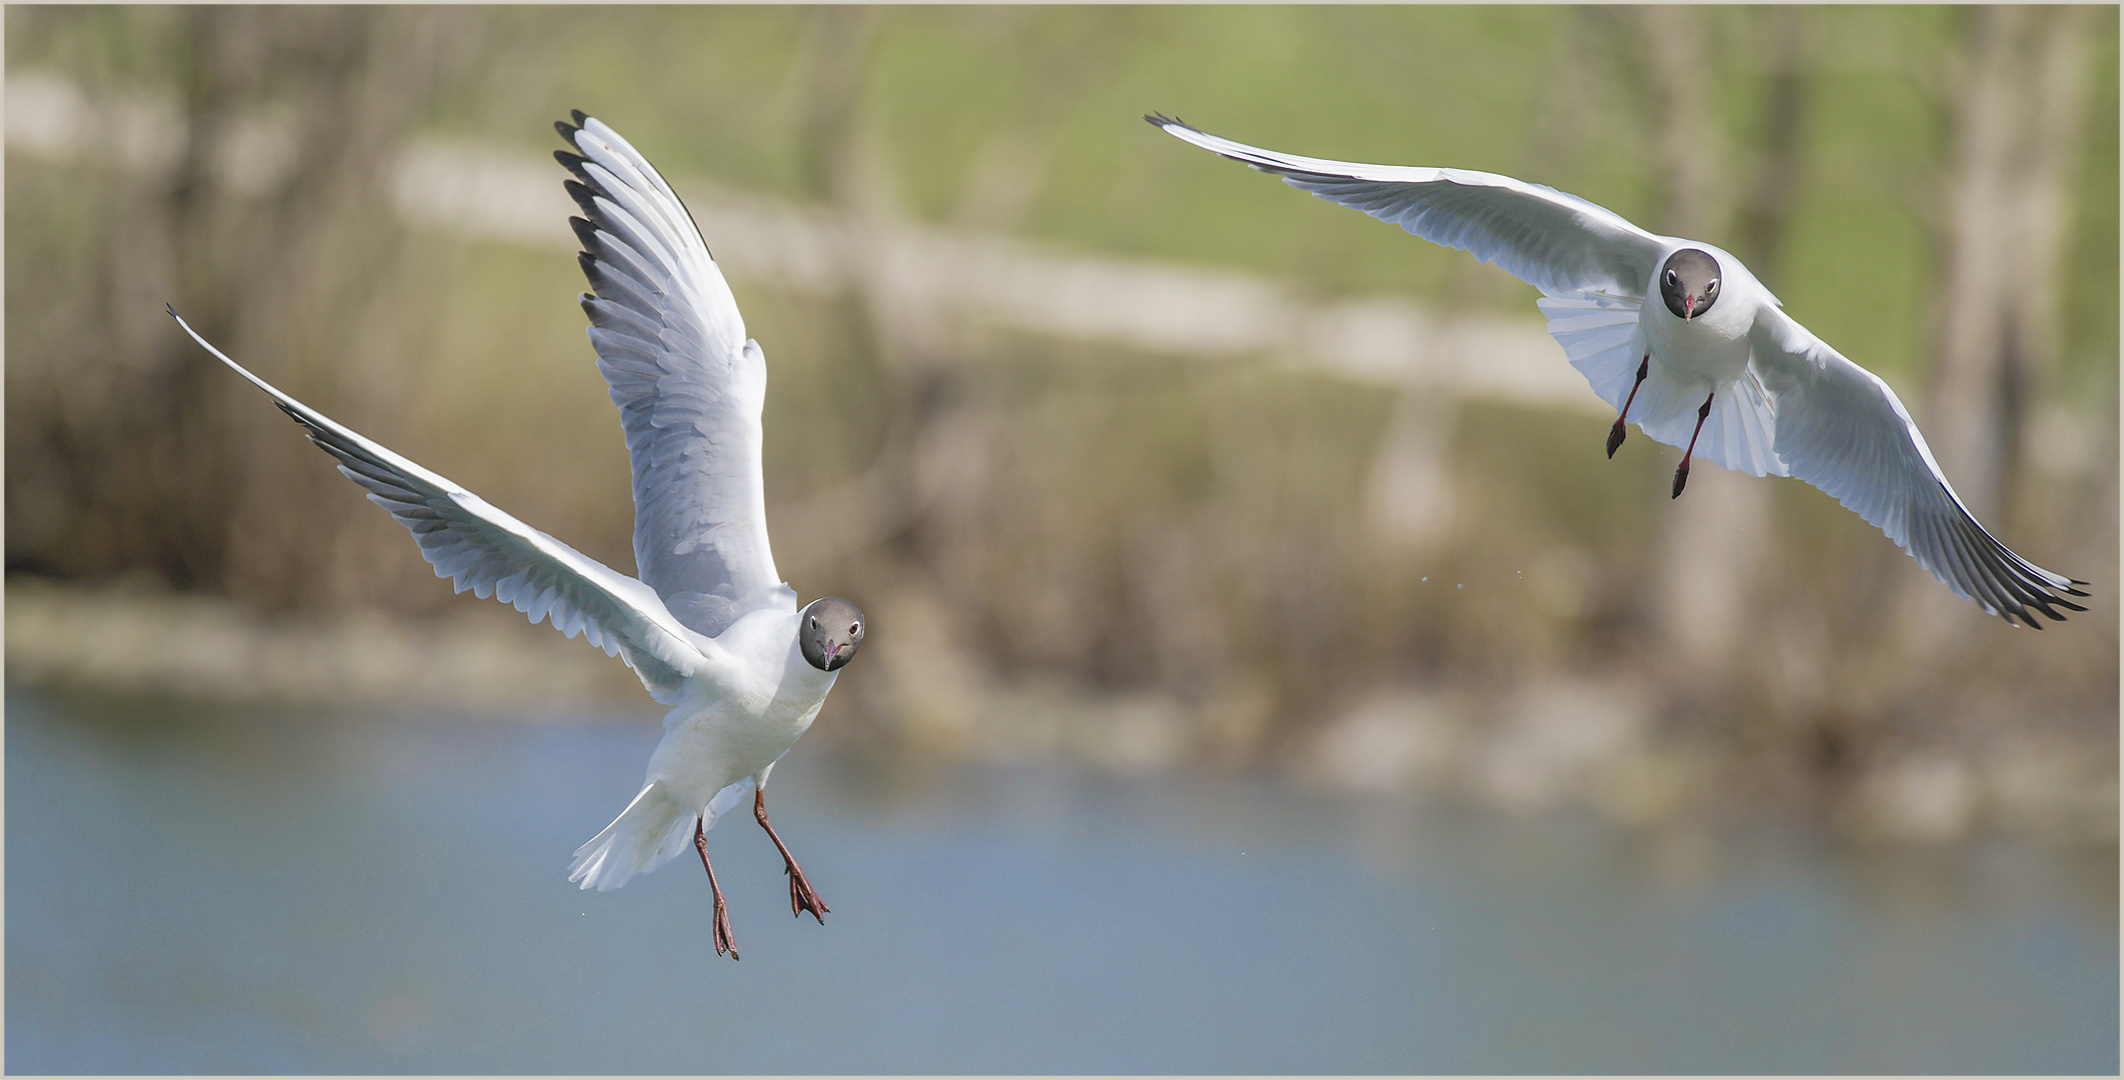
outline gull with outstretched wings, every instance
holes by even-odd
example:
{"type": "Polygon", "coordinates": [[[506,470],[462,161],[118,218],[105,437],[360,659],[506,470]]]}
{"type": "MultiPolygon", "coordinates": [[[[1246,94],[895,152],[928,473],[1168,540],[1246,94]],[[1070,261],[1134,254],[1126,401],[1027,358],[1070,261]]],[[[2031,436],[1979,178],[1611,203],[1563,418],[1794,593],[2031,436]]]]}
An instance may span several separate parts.
{"type": "Polygon", "coordinates": [[[620,413],[632,464],[638,580],[614,571],[424,468],[302,404],[235,363],[178,318],[185,331],[216,357],[263,390],[381,506],[412,532],[427,561],[458,590],[493,597],[626,660],[656,701],[671,707],[641,790],[612,824],[576,851],[569,878],[585,889],[611,890],[669,860],[692,840],[714,891],[714,947],[736,958],[725,904],[707,855],[705,834],[719,816],[752,794],[754,816],[785,860],[793,914],[812,913],[822,924],[827,909],[768,820],[763,789],[775,764],[811,725],[839,674],[864,640],[867,620],[850,601],[828,596],[803,606],[775,569],[766,528],[761,457],[766,368],[758,343],[747,338],[733,295],[684,205],[649,162],[607,126],[578,112],[556,127],[572,149],[555,155],[573,176],[565,185],[585,216],[570,219],[584,249],[578,258],[593,290],[581,297],[598,363],[620,413]]]}
{"type": "Polygon", "coordinates": [[[2004,546],[1978,523],[1951,487],[1902,403],[1881,379],[1839,354],[1782,311],[1779,301],[1733,255],[1706,243],[1651,234],[1604,208],[1570,194],[1496,174],[1456,169],[1370,165],[1281,154],[1211,135],[1174,118],[1153,114],[1145,120],[1184,141],[1282,178],[1288,184],[1495,264],[1541,291],[1537,304],[1570,362],[1618,413],[1605,445],[1612,458],[1630,421],[1655,440],[1685,449],[1672,484],[1673,497],[1683,492],[1694,454],[1749,475],[1794,476],[1828,493],[1886,534],[1959,596],[1974,600],[1985,612],[2041,629],[2032,612],[2061,622],[2086,583],[2037,567],[2004,546]]]}

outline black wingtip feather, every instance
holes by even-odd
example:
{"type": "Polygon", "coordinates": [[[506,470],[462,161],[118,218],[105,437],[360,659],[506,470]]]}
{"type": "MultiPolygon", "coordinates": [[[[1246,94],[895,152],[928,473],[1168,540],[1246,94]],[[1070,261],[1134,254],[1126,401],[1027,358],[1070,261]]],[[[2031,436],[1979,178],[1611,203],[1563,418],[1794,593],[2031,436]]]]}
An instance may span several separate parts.
{"type": "Polygon", "coordinates": [[[571,109],[570,114],[573,121],[579,128],[585,125],[589,117],[582,110],[576,109],[571,109]]]}
{"type": "Polygon", "coordinates": [[[580,155],[564,151],[554,151],[554,157],[576,180],[596,190],[602,190],[596,179],[586,170],[590,160],[580,155]]]}
{"type": "Polygon", "coordinates": [[[588,185],[572,179],[564,181],[564,189],[576,202],[586,215],[596,215],[596,199],[603,193],[588,185]]]}
{"type": "Polygon", "coordinates": [[[592,222],[580,217],[570,216],[569,223],[571,228],[585,249],[595,246],[595,240],[599,231],[598,227],[592,222]]]}

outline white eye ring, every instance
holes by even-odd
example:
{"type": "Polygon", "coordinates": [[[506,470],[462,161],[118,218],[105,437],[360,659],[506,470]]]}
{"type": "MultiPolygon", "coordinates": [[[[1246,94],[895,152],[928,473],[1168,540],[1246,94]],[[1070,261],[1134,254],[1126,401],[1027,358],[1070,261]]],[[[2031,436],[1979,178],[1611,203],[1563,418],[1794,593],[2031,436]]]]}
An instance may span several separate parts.
{"type": "Polygon", "coordinates": [[[861,632],[860,623],[852,623],[849,628],[849,632],[852,636],[861,632]]]}
{"type": "Polygon", "coordinates": [[[815,615],[814,616],[809,617],[809,624],[811,629],[816,630],[820,627],[815,615]]]}

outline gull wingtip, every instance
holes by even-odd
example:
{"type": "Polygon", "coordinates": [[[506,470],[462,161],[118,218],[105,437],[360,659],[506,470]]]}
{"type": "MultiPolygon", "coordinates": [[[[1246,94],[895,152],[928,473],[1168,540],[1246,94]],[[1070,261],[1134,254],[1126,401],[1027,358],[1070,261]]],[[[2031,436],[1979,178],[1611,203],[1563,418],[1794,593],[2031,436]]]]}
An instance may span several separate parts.
{"type": "Polygon", "coordinates": [[[554,127],[564,141],[574,146],[576,134],[584,129],[591,118],[580,109],[569,109],[570,120],[559,120],[554,122],[554,127]]]}

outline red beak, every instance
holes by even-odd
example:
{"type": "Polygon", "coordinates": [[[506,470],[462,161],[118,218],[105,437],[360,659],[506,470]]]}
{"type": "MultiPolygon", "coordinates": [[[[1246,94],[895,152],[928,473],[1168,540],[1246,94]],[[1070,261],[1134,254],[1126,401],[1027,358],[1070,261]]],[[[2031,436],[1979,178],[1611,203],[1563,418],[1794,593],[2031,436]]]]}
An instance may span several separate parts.
{"type": "Polygon", "coordinates": [[[1684,316],[1685,322],[1692,319],[1695,297],[1685,295],[1684,316]]]}

